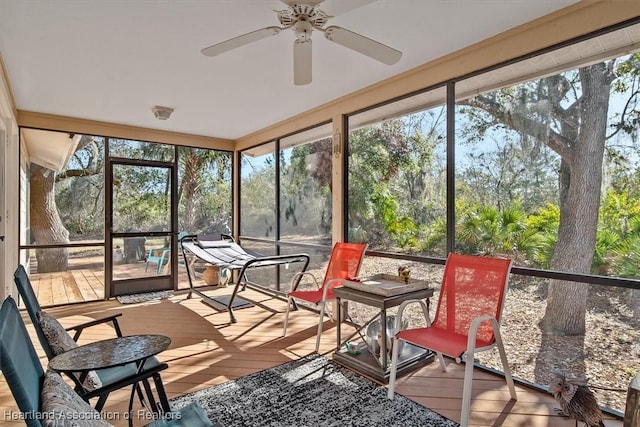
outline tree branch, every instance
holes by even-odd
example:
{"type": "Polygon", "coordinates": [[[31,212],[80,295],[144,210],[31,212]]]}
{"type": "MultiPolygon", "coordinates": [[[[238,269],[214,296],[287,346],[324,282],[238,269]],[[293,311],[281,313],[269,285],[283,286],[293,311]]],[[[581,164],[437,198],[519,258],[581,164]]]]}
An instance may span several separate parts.
{"type": "Polygon", "coordinates": [[[92,176],[97,175],[102,173],[102,170],[88,169],[70,169],[72,170],[67,170],[63,172],[56,175],[55,182],[59,182],[65,179],[73,177],[81,177],[92,176]]]}
{"type": "Polygon", "coordinates": [[[549,147],[563,158],[570,159],[570,153],[571,141],[554,131],[547,125],[539,122],[515,110],[506,108],[501,104],[494,100],[482,95],[464,101],[461,103],[474,107],[482,109],[493,116],[496,120],[512,129],[517,129],[527,135],[546,142],[549,147]]]}

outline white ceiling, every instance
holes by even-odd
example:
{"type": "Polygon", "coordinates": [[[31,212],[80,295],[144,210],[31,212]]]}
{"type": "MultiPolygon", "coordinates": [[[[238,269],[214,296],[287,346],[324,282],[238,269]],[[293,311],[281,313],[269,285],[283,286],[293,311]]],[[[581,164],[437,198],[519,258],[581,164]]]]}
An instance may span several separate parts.
{"type": "Polygon", "coordinates": [[[318,32],[313,35],[313,83],[305,86],[293,85],[292,54],[293,32],[287,31],[215,57],[206,57],[200,53],[201,48],[267,26],[279,25],[275,11],[286,7],[280,0],[115,0],[111,1],[91,0],[0,0],[0,49],[17,109],[222,138],[235,139],[479,41],[577,2],[569,0],[326,0],[319,6],[334,17],[327,24],[341,26],[403,51],[402,59],[394,66],[387,66],[327,40],[318,32]],[[176,109],[168,121],[155,120],[151,110],[155,104],[176,109]]]}

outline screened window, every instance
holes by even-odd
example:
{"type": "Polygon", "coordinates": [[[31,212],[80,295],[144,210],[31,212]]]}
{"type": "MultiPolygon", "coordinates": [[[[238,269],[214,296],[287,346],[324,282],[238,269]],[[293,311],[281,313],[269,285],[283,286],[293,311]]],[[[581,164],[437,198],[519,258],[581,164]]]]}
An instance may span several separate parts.
{"type": "Polygon", "coordinates": [[[231,234],[232,202],[232,176],[232,153],[227,152],[187,147],[178,147],[178,189],[179,199],[178,216],[179,232],[184,232],[188,234],[213,234],[218,233],[231,234]]]}
{"type": "Polygon", "coordinates": [[[348,154],[348,240],[352,242],[368,242],[370,249],[398,252],[410,252],[431,255],[445,255],[446,219],[446,124],[445,89],[441,88],[349,117],[348,154]]]}
{"type": "Polygon", "coordinates": [[[280,144],[281,151],[280,160],[280,236],[283,240],[331,245],[331,217],[332,143],[331,135],[332,125],[327,124],[281,139],[280,144]]]}
{"type": "Polygon", "coordinates": [[[272,239],[276,239],[276,162],[275,143],[269,143],[259,147],[242,152],[240,158],[240,171],[241,177],[240,198],[241,202],[240,235],[272,239]]]}

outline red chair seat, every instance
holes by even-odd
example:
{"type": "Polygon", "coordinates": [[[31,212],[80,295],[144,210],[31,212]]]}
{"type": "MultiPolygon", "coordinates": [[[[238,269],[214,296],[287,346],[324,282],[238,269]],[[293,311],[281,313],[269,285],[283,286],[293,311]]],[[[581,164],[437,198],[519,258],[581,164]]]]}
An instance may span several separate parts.
{"type": "MultiPolygon", "coordinates": [[[[397,337],[420,347],[427,348],[444,354],[451,357],[458,358],[467,350],[467,336],[465,335],[452,333],[442,329],[434,327],[418,328],[404,330],[398,333],[397,337]]],[[[489,346],[494,343],[477,339],[476,342],[476,348],[489,346]]]]}

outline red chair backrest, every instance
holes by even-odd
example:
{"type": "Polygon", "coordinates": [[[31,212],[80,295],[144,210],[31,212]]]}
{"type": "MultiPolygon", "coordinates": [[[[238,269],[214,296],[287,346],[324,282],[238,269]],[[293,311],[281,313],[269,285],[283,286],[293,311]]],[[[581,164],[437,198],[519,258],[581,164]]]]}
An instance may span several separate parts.
{"type": "MultiPolygon", "coordinates": [[[[444,276],[435,317],[432,326],[443,329],[450,333],[454,333],[466,336],[471,324],[476,317],[483,315],[489,315],[495,317],[499,322],[501,317],[503,302],[506,291],[512,260],[450,253],[446,262],[444,276]]],[[[493,330],[488,322],[483,322],[479,328],[477,338],[482,341],[492,343],[494,339],[493,330]]]]}
{"type": "MultiPolygon", "coordinates": [[[[364,257],[367,245],[366,243],[353,243],[337,242],[334,246],[327,266],[324,279],[322,283],[323,288],[330,280],[337,279],[344,279],[358,276],[362,261],[364,257]]],[[[335,281],[330,284],[331,288],[341,285],[341,281],[335,281]]]]}

